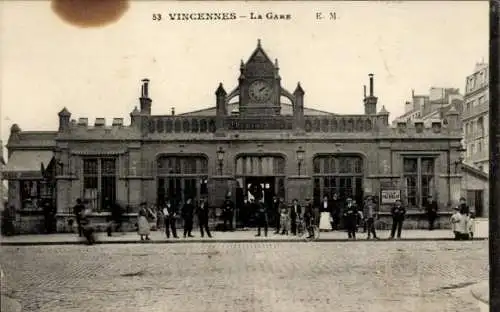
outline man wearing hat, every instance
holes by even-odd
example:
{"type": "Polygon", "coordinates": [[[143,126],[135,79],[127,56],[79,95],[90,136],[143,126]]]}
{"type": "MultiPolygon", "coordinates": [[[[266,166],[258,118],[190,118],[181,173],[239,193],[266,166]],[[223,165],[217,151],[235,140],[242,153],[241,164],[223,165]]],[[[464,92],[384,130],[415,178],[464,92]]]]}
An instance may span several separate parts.
{"type": "Polygon", "coordinates": [[[352,197],[348,197],[346,201],[346,206],[344,210],[344,217],[345,223],[347,230],[349,239],[356,239],[357,217],[358,216],[357,209],[353,202],[352,197]]]}
{"type": "Polygon", "coordinates": [[[438,205],[436,200],[430,195],[427,200],[427,201],[425,205],[426,210],[429,224],[429,229],[431,232],[434,228],[434,224],[437,217],[438,205]]]}
{"type": "Polygon", "coordinates": [[[310,198],[306,198],[306,203],[304,211],[304,222],[309,234],[308,239],[309,237],[309,239],[314,237],[313,226],[316,221],[316,213],[310,198]]]}

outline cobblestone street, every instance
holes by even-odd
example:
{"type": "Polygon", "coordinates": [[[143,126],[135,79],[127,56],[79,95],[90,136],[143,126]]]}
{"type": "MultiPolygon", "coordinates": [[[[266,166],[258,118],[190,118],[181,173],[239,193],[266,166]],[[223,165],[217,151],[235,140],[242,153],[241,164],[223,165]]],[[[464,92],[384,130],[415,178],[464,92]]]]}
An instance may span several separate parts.
{"type": "Polygon", "coordinates": [[[462,312],[479,311],[476,304],[467,291],[467,287],[488,278],[487,253],[487,241],[441,241],[409,242],[394,242],[278,243],[274,242],[236,243],[200,243],[163,245],[141,244],[85,246],[81,245],[21,247],[1,247],[0,261],[7,283],[3,290],[21,302],[25,311],[55,312],[60,311],[158,311],[181,312],[204,311],[216,312],[225,311],[288,311],[443,311],[462,312]]]}

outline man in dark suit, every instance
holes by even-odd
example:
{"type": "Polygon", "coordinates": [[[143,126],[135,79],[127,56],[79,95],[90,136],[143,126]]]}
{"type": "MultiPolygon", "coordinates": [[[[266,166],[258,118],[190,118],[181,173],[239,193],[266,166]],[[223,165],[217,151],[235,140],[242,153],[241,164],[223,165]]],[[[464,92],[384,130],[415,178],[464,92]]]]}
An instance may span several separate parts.
{"type": "Polygon", "coordinates": [[[197,212],[198,220],[200,229],[201,237],[204,237],[204,233],[205,231],[207,235],[210,239],[212,237],[209,228],[208,224],[209,216],[209,208],[205,198],[202,198],[196,210],[197,212]]]}
{"type": "Polygon", "coordinates": [[[74,206],[73,211],[76,218],[77,225],[78,229],[78,233],[80,237],[83,235],[82,217],[82,214],[85,209],[85,207],[82,201],[79,197],[76,201],[77,204],[74,206]]]}
{"type": "Polygon", "coordinates": [[[293,235],[297,235],[297,220],[301,218],[302,216],[302,208],[299,204],[297,199],[293,199],[292,204],[290,216],[291,216],[290,222],[291,220],[291,231],[293,235]]]}
{"type": "Polygon", "coordinates": [[[396,200],[395,205],[392,207],[391,212],[393,220],[393,222],[391,232],[390,239],[394,239],[395,234],[396,236],[396,230],[397,232],[397,238],[400,239],[403,226],[404,218],[405,218],[406,210],[404,206],[402,204],[400,200],[396,200]]]}
{"type": "Polygon", "coordinates": [[[436,200],[431,196],[429,196],[426,205],[426,209],[429,225],[429,229],[431,232],[434,228],[434,224],[436,219],[437,219],[438,205],[436,200]]]}
{"type": "Polygon", "coordinates": [[[259,201],[251,203],[253,204],[255,208],[254,210],[257,211],[257,218],[258,228],[258,232],[256,236],[261,236],[261,229],[263,226],[264,230],[264,234],[267,238],[268,230],[268,223],[267,208],[265,204],[259,201]]]}
{"type": "Polygon", "coordinates": [[[341,202],[338,197],[339,196],[336,192],[333,196],[330,204],[331,208],[332,228],[333,230],[337,230],[340,222],[339,223],[341,208],[341,202]]]}
{"type": "Polygon", "coordinates": [[[346,206],[344,209],[344,222],[347,229],[349,239],[356,239],[356,231],[357,225],[358,211],[351,197],[348,197],[346,201],[346,206]]]}
{"type": "Polygon", "coordinates": [[[184,238],[189,237],[195,237],[192,235],[193,223],[193,219],[195,208],[191,198],[188,198],[185,204],[183,205],[182,210],[182,216],[184,220],[184,238]]]}

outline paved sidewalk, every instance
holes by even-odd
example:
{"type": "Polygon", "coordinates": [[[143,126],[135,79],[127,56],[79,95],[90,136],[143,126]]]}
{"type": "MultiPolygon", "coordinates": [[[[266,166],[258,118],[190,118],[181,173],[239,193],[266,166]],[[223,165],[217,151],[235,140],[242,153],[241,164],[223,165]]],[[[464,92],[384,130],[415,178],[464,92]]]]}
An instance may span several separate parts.
{"type": "MultiPolygon", "coordinates": [[[[177,243],[222,242],[256,242],[260,241],[273,242],[302,242],[302,239],[291,235],[287,236],[269,233],[268,237],[255,237],[256,230],[249,230],[247,231],[221,232],[213,232],[213,238],[201,238],[199,232],[193,232],[194,238],[167,239],[163,231],[152,231],[150,236],[151,240],[143,243],[177,243]]],[[[16,246],[29,245],[52,245],[79,244],[84,241],[75,234],[66,234],[34,235],[20,235],[0,238],[0,245],[12,245],[16,246]]],[[[452,234],[450,230],[436,230],[432,231],[422,230],[410,230],[402,232],[402,240],[420,241],[453,240],[452,234]]],[[[110,238],[104,233],[97,233],[97,244],[128,244],[141,242],[139,237],[136,232],[128,232],[124,233],[115,233],[110,238]]],[[[336,241],[347,241],[347,233],[340,231],[333,232],[321,232],[319,241],[331,242],[336,241]]],[[[386,241],[390,234],[390,231],[378,231],[378,236],[382,239],[379,241],[386,241]]],[[[366,233],[359,232],[357,237],[359,241],[366,241],[366,233]]],[[[476,237],[475,239],[482,240],[487,239],[484,237],[476,237]]]]}

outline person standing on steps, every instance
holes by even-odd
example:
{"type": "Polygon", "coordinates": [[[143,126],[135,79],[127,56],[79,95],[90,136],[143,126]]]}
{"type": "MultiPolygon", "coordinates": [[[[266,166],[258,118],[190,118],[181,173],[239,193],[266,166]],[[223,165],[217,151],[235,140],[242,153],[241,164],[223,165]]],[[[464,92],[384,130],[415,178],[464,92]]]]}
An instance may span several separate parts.
{"type": "Polygon", "coordinates": [[[192,235],[193,221],[194,210],[194,206],[192,203],[192,199],[188,198],[185,204],[183,205],[182,210],[182,215],[184,222],[184,232],[183,236],[184,238],[189,237],[195,237],[192,235]]]}
{"type": "Polygon", "coordinates": [[[427,201],[425,205],[425,207],[427,214],[429,225],[429,229],[430,231],[434,230],[434,225],[436,218],[437,220],[438,205],[437,201],[431,196],[429,196],[427,201]]]}
{"type": "Polygon", "coordinates": [[[224,231],[233,231],[233,224],[234,208],[234,204],[232,200],[231,199],[231,192],[227,192],[226,198],[223,204],[222,210],[223,218],[223,225],[224,231]]]}
{"type": "Polygon", "coordinates": [[[395,204],[392,209],[391,212],[393,220],[391,232],[390,239],[394,239],[397,230],[397,238],[400,239],[403,226],[404,218],[405,218],[406,210],[403,206],[401,202],[401,200],[396,200],[395,204]]]}
{"type": "Polygon", "coordinates": [[[265,204],[257,200],[254,204],[256,208],[255,207],[255,211],[257,211],[257,215],[258,231],[256,236],[259,237],[261,236],[261,228],[264,228],[264,233],[265,237],[267,237],[268,231],[268,223],[267,208],[265,204]]]}
{"type": "Polygon", "coordinates": [[[79,197],[76,201],[76,205],[74,206],[73,210],[76,220],[78,233],[79,237],[82,237],[83,233],[83,229],[81,220],[82,218],[82,214],[85,209],[85,207],[82,201],[79,197]]]}
{"type": "Polygon", "coordinates": [[[348,197],[346,201],[346,206],[344,210],[344,221],[347,231],[348,235],[348,239],[352,239],[355,240],[356,238],[357,221],[358,217],[358,212],[354,203],[351,197],[348,197]]]}
{"type": "Polygon", "coordinates": [[[202,239],[204,237],[204,233],[205,231],[207,235],[210,239],[212,236],[210,232],[208,224],[209,216],[209,208],[207,203],[206,202],[205,198],[202,198],[198,207],[197,208],[197,213],[200,230],[201,235],[202,239]]]}

